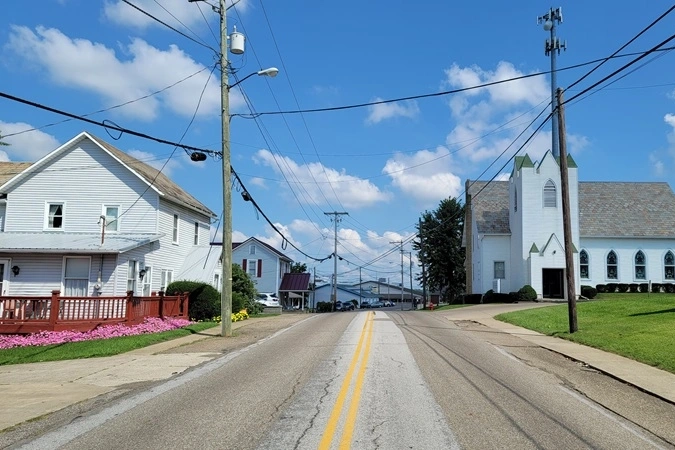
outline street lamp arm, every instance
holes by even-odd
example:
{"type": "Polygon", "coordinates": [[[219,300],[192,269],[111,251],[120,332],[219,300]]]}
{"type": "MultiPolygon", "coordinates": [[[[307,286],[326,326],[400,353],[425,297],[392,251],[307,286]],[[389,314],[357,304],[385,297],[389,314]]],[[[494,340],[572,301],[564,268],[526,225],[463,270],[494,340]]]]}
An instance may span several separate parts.
{"type": "Polygon", "coordinates": [[[254,75],[274,77],[278,74],[279,70],[275,67],[265,69],[255,72],[251,73],[238,81],[231,85],[227,86],[228,91],[229,90],[246,80],[254,75]]]}

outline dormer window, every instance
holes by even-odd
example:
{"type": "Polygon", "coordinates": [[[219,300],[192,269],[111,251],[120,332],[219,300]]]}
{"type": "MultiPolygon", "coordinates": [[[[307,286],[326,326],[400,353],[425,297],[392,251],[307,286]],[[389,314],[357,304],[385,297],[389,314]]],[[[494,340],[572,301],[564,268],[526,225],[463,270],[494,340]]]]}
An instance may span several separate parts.
{"type": "Polygon", "coordinates": [[[553,208],[557,207],[556,187],[553,181],[549,179],[544,186],[543,193],[543,206],[546,207],[553,207],[553,208]]]}

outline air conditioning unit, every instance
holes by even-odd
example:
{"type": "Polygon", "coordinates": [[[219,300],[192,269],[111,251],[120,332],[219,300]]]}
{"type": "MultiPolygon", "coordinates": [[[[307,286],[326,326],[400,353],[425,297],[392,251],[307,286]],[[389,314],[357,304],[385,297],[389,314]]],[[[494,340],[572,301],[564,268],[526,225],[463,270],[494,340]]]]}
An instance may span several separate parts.
{"type": "Polygon", "coordinates": [[[492,285],[493,286],[492,289],[494,293],[501,293],[501,279],[494,279],[492,285]]]}

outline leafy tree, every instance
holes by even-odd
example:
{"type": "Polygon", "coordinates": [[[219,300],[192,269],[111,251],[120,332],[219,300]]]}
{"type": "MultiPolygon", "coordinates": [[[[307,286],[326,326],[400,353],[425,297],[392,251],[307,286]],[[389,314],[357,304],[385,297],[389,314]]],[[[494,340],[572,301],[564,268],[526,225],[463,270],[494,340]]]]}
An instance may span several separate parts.
{"type": "Polygon", "coordinates": [[[253,282],[248,274],[237,264],[232,264],[232,285],[233,297],[235,292],[241,295],[241,298],[246,299],[254,299],[257,293],[253,282]]]}
{"type": "MultiPolygon", "coordinates": [[[[421,219],[417,226],[417,239],[413,241],[413,249],[417,251],[420,262],[425,264],[426,274],[426,288],[431,291],[439,291],[445,301],[452,302],[460,297],[465,291],[465,270],[464,266],[465,252],[461,245],[464,221],[464,207],[454,198],[449,198],[441,201],[437,209],[433,211],[426,211],[422,214],[421,219]]],[[[422,277],[418,276],[418,281],[423,282],[422,277]]]]}
{"type": "Polygon", "coordinates": [[[3,138],[2,134],[0,132],[0,146],[9,146],[10,144],[5,142],[2,140],[3,138]]]}
{"type": "Polygon", "coordinates": [[[294,263],[292,264],[291,265],[291,273],[306,273],[307,271],[307,265],[304,263],[294,263]]]}

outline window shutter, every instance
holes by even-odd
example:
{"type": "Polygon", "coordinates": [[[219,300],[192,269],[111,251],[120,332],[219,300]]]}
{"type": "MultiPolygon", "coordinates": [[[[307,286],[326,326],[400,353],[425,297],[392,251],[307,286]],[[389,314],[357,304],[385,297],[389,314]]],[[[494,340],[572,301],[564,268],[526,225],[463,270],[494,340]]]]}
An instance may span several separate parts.
{"type": "Polygon", "coordinates": [[[262,277],[262,259],[258,259],[257,270],[257,276],[258,278],[262,277]]]}
{"type": "Polygon", "coordinates": [[[242,264],[242,269],[245,273],[247,270],[247,260],[245,259],[243,259],[242,264]]]}

